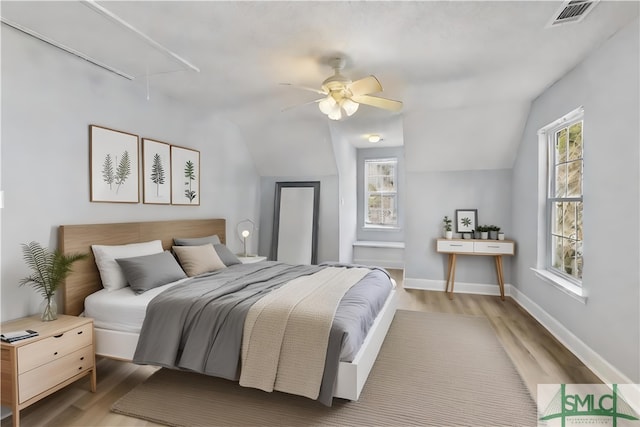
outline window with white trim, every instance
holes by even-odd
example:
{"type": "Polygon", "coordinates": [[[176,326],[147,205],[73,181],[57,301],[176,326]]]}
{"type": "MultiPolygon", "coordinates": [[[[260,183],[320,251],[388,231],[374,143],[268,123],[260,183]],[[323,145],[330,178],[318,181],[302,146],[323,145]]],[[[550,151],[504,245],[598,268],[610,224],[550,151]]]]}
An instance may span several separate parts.
{"type": "Polygon", "coordinates": [[[581,285],[584,264],[583,253],[583,161],[584,148],[583,135],[583,113],[581,108],[562,118],[546,131],[548,147],[548,166],[547,170],[548,182],[546,205],[547,230],[546,269],[555,274],[579,286],[581,285]]]}
{"type": "Polygon", "coordinates": [[[365,227],[394,227],[398,225],[397,204],[398,199],[397,194],[397,158],[388,158],[386,159],[369,159],[364,161],[364,195],[365,199],[364,220],[365,227]]]}

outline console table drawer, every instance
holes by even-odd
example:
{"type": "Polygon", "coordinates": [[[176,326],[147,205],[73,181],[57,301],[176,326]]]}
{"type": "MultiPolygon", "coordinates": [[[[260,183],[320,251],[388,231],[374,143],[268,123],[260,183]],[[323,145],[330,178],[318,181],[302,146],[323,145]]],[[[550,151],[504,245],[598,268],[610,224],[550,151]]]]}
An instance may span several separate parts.
{"type": "Polygon", "coordinates": [[[514,254],[514,242],[499,242],[495,241],[487,242],[478,242],[473,242],[475,254],[476,253],[501,254],[510,255],[514,254]]]}
{"type": "Polygon", "coordinates": [[[474,244],[472,241],[456,240],[437,240],[437,252],[466,253],[474,253],[474,244]]]}

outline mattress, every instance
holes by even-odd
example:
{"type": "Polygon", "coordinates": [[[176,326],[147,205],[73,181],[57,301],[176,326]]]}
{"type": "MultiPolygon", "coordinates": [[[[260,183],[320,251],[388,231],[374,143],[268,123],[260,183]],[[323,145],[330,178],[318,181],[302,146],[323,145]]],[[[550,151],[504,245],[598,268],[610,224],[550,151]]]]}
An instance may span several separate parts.
{"type": "Polygon", "coordinates": [[[94,319],[94,326],[98,328],[126,332],[139,333],[141,329],[149,302],[156,296],[165,290],[190,279],[186,278],[158,287],[138,295],[129,286],[113,291],[109,291],[103,289],[88,296],[85,300],[85,307],[84,316],[89,317],[94,319]]]}

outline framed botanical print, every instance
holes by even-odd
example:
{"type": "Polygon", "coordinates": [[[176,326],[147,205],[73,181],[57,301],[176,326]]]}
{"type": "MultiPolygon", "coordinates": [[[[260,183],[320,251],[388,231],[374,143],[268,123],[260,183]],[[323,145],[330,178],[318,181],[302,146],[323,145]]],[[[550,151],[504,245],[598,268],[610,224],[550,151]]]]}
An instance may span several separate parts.
{"type": "Polygon", "coordinates": [[[128,133],[95,125],[90,125],[90,201],[99,202],[139,203],[139,136],[128,133]]]}
{"type": "Polygon", "coordinates": [[[200,151],[189,149],[177,146],[171,146],[171,204],[176,205],[200,206],[200,151]]]}
{"type": "Polygon", "coordinates": [[[456,225],[456,233],[469,233],[474,231],[477,225],[477,209],[458,209],[455,211],[456,225]]]}
{"type": "Polygon", "coordinates": [[[171,204],[171,155],[170,144],[150,139],[142,138],[142,145],[143,171],[143,203],[148,204],[171,204]]]}

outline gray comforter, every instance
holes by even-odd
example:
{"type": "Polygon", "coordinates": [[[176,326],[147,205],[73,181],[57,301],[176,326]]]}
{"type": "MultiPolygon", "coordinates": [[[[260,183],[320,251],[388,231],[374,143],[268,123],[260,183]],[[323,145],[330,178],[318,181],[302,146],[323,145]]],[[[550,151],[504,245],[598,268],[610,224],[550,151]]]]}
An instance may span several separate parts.
{"type": "MultiPolygon", "coordinates": [[[[149,304],[134,357],[134,362],[188,370],[238,381],[244,320],[250,307],[265,294],[300,276],[313,274],[326,266],[292,265],[274,262],[235,265],[225,269],[199,276],[171,288],[158,295],[149,304]]],[[[348,291],[340,303],[331,330],[322,385],[318,400],[327,405],[331,405],[333,388],[340,360],[351,361],[360,347],[370,327],[391,290],[391,283],[385,270],[374,269],[348,291]]]]}

